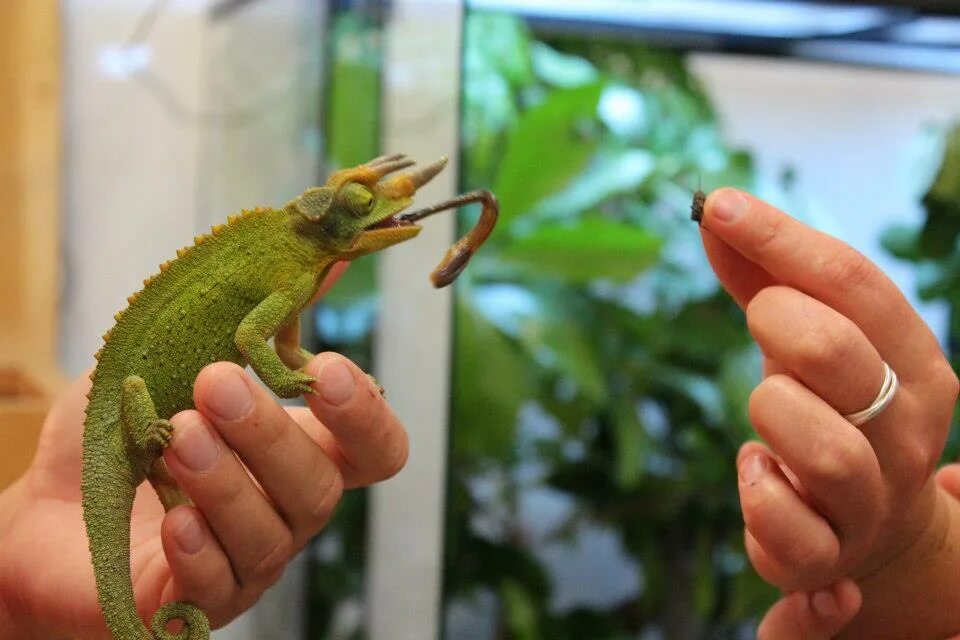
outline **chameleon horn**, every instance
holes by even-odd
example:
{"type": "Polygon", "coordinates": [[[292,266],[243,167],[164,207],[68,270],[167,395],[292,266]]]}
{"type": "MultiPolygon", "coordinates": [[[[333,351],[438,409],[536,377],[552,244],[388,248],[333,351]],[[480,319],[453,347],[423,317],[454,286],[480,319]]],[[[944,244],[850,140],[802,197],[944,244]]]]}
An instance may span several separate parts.
{"type": "Polygon", "coordinates": [[[409,177],[415,186],[415,188],[419,188],[428,182],[440,172],[446,165],[448,161],[448,156],[442,156],[439,160],[410,173],[409,177]]]}
{"type": "Polygon", "coordinates": [[[367,165],[367,169],[377,176],[378,179],[399,170],[412,166],[416,163],[405,156],[401,155],[395,159],[388,158],[376,164],[371,165],[367,165]]]}
{"type": "Polygon", "coordinates": [[[382,155],[375,158],[367,162],[362,166],[370,167],[374,167],[384,163],[389,162],[400,160],[406,158],[405,154],[399,153],[396,154],[382,155]]]}

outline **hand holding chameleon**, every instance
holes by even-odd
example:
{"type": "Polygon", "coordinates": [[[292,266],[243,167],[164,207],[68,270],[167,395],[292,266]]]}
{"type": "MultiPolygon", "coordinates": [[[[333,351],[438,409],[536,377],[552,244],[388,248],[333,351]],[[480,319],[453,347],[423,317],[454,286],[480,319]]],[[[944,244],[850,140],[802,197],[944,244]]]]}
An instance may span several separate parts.
{"type": "Polygon", "coordinates": [[[82,485],[82,505],[100,605],[111,633],[119,639],[207,638],[210,626],[201,607],[219,624],[249,607],[276,578],[293,553],[322,527],[344,489],[390,477],[405,462],[407,442],[401,426],[371,381],[352,364],[331,353],[315,357],[298,347],[298,312],[315,297],[335,265],[412,238],[421,230],[413,221],[476,199],[485,204],[478,226],[454,246],[432,276],[437,287],[451,283],[495,223],[498,205],[490,193],[476,192],[407,216],[396,215],[411,204],[414,192],[444,168],[445,159],[417,170],[394,174],[414,163],[397,154],[333,174],[324,186],[309,190],[280,209],[258,209],[236,216],[182,251],[136,294],[105,339],[92,380],[83,439],[82,484],[76,416],[83,404],[84,385],[75,385],[49,417],[40,451],[28,475],[0,497],[0,520],[9,515],[16,525],[2,532],[4,547],[31,550],[63,549],[66,567],[51,584],[17,579],[34,564],[19,556],[0,559],[0,636],[101,636],[104,621],[92,600],[82,532],[75,532],[71,516],[79,519],[80,495],[63,487],[82,485]],[[306,394],[309,408],[284,410],[236,365],[249,363],[264,383],[281,397],[306,394]],[[149,480],[158,495],[133,500],[143,479],[149,480]],[[182,635],[173,636],[166,627],[172,619],[186,623],[182,635]],[[152,633],[140,619],[166,601],[154,617],[152,633]],[[58,541],[37,545],[38,539],[52,534],[58,541]]]}

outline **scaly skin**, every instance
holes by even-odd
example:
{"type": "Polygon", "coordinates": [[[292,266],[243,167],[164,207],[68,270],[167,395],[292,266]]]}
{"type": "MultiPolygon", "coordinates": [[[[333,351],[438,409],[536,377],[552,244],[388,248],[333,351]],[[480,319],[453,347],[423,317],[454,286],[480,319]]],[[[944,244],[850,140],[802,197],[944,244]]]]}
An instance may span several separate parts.
{"type": "Polygon", "coordinates": [[[308,190],[281,209],[256,209],[232,218],[161,267],[161,273],[145,281],[144,290],[130,297],[128,308],[117,315],[115,327],[105,335],[89,396],[83,442],[83,509],[101,606],[110,632],[119,640],[192,639],[209,638],[209,624],[203,612],[190,603],[171,603],[159,608],[150,632],[137,613],[130,571],[130,517],[136,487],[146,478],[153,485],[167,510],[188,500],[166,469],[160,454],[172,436],[169,417],[192,406],[192,383],[203,366],[220,360],[250,365],[275,394],[287,398],[309,392],[312,378],[298,370],[310,356],[298,347],[298,313],[310,302],[327,272],[337,261],[354,259],[416,236],[421,227],[395,221],[394,215],[411,203],[414,192],[443,168],[446,159],[422,169],[385,178],[387,174],[413,164],[401,156],[388,156],[332,175],[325,186],[308,190]],[[172,635],[165,627],[173,618],[185,621],[185,635],[172,635]],[[276,351],[266,341],[275,335],[276,351]]]}

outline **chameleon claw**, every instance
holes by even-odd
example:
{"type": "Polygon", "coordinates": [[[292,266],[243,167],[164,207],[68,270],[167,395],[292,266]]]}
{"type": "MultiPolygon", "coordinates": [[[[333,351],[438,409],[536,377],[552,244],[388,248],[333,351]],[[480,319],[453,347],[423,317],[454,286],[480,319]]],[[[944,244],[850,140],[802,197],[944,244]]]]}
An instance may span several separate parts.
{"type": "Polygon", "coordinates": [[[273,384],[268,384],[271,388],[279,397],[288,399],[315,393],[312,385],[316,382],[316,378],[300,371],[289,371],[273,384]]]}

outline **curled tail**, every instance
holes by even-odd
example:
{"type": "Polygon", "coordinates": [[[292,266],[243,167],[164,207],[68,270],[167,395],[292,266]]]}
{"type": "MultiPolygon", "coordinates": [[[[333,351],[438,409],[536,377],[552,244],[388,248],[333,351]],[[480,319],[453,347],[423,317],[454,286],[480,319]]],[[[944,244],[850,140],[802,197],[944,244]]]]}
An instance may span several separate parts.
{"type": "Polygon", "coordinates": [[[183,602],[173,602],[161,606],[154,616],[152,622],[153,632],[158,640],[207,640],[210,635],[210,628],[209,621],[201,609],[192,604],[183,602]],[[174,620],[181,620],[184,624],[184,628],[180,633],[172,634],[166,631],[167,624],[174,620]]]}
{"type": "Polygon", "coordinates": [[[153,633],[148,629],[139,616],[133,590],[130,562],[130,522],[138,475],[121,456],[111,456],[109,448],[85,447],[83,470],[83,511],[96,580],[98,597],[108,628],[116,640],[209,640],[209,623],[203,611],[189,603],[169,603],[159,608],[152,621],[153,633]],[[171,633],[165,628],[171,620],[182,620],[185,627],[178,633],[171,633]]]}

